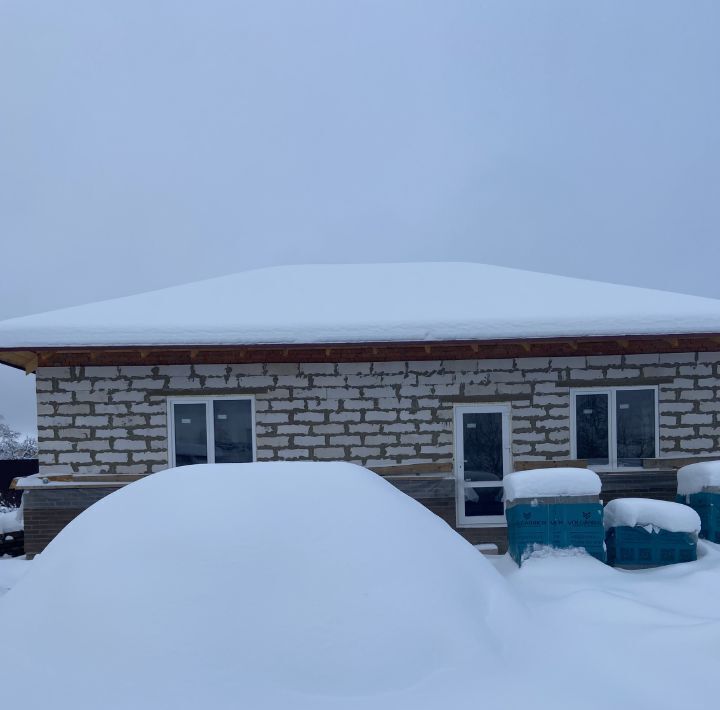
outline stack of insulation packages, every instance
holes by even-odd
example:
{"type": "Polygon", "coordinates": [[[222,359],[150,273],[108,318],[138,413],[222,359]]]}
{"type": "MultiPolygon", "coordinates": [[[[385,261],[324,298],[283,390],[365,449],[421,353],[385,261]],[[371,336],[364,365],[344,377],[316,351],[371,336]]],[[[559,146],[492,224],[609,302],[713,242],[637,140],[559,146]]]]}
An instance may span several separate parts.
{"type": "Polygon", "coordinates": [[[610,501],[604,509],[604,521],[608,559],[608,564],[627,569],[642,569],[697,560],[697,541],[700,528],[700,518],[692,508],[682,504],[659,500],[635,498],[627,498],[610,501]]]}
{"type": "Polygon", "coordinates": [[[714,543],[720,543],[720,461],[709,461],[689,465],[679,469],[678,474],[677,501],[693,508],[699,516],[701,524],[700,536],[714,543]]]}
{"type": "Polygon", "coordinates": [[[601,482],[597,474],[587,469],[573,468],[548,468],[516,472],[505,477],[504,484],[508,533],[509,553],[519,566],[529,556],[546,548],[564,549],[568,550],[583,549],[598,560],[605,561],[606,557],[603,523],[603,510],[600,500],[601,482]]]}
{"type": "Polygon", "coordinates": [[[616,499],[603,508],[600,498],[601,482],[597,474],[588,469],[572,468],[549,468],[510,473],[504,480],[509,553],[519,566],[530,556],[549,548],[568,551],[583,550],[599,560],[625,569],[640,569],[696,560],[698,533],[715,542],[720,542],[720,462],[687,466],[678,473],[678,502],[634,498],[616,499]]]}

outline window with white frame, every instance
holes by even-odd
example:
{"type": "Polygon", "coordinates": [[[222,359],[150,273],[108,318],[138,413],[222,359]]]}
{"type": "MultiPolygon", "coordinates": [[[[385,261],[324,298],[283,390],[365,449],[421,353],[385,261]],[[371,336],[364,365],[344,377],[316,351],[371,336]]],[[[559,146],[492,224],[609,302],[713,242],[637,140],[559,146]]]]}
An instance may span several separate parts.
{"type": "Polygon", "coordinates": [[[573,391],[572,396],[572,458],[587,460],[590,468],[643,468],[644,460],[658,457],[659,442],[658,437],[658,387],[613,387],[573,391]]]}
{"type": "Polygon", "coordinates": [[[168,407],[170,462],[172,466],[179,466],[203,463],[223,463],[250,462],[255,459],[254,414],[254,401],[252,397],[223,396],[219,397],[203,397],[172,398],[168,400],[168,407]]]}

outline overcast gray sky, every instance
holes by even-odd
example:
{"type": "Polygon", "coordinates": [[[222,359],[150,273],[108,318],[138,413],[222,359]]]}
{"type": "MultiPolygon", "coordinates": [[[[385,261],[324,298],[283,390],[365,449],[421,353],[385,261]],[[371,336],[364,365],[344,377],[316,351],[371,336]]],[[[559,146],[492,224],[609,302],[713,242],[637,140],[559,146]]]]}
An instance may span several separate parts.
{"type": "MultiPolygon", "coordinates": [[[[269,264],[307,262],[430,260],[469,260],[720,297],[720,4],[717,0],[519,1],[212,2],[0,0],[0,319],[126,294],[269,264]]],[[[32,379],[0,366],[0,411],[14,427],[30,432],[34,425],[32,379]]]]}

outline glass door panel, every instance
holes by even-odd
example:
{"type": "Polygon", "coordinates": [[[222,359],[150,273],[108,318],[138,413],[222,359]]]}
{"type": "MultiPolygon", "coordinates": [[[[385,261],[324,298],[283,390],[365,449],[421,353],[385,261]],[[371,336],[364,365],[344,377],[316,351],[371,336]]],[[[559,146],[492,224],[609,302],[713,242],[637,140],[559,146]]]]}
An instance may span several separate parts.
{"type": "Polygon", "coordinates": [[[206,403],[176,403],[173,408],[173,420],[175,465],[179,466],[204,463],[208,463],[207,450],[207,428],[206,403]]]}
{"type": "Polygon", "coordinates": [[[494,524],[504,522],[504,510],[502,481],[505,473],[509,470],[509,413],[506,407],[494,406],[490,407],[461,407],[456,409],[455,427],[456,437],[456,470],[458,494],[458,523],[463,524],[494,524]]]}
{"type": "Polygon", "coordinates": [[[466,518],[477,518],[485,516],[504,516],[504,504],[503,499],[504,489],[500,487],[472,486],[466,486],[464,490],[464,514],[466,518]]]}
{"type": "Polygon", "coordinates": [[[609,393],[598,393],[576,394],[575,402],[576,455],[578,459],[586,459],[589,466],[607,466],[610,462],[609,411],[609,393]]]}
{"type": "Polygon", "coordinates": [[[219,399],[213,401],[214,443],[215,463],[253,462],[253,457],[252,409],[250,400],[225,400],[219,399]]]}
{"type": "Polygon", "coordinates": [[[465,481],[502,481],[503,475],[503,459],[502,424],[503,416],[501,412],[482,413],[476,412],[471,412],[463,414],[463,431],[464,475],[465,481]]]}

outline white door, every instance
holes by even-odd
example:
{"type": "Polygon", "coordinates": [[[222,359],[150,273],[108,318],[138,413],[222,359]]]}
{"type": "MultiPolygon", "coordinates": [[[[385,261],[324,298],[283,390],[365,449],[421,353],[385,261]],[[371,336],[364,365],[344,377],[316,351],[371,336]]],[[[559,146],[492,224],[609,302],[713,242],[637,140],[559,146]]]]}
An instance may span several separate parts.
{"type": "Polygon", "coordinates": [[[496,525],[505,523],[502,480],[511,469],[509,425],[510,419],[509,407],[502,405],[476,406],[460,405],[455,407],[455,472],[457,480],[456,488],[458,525],[496,525]]]}

